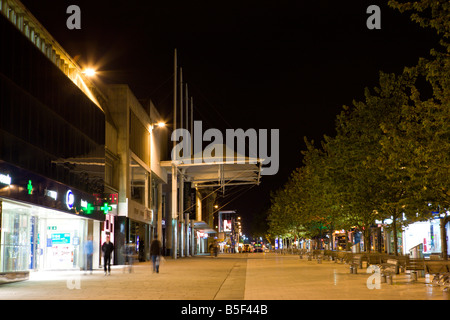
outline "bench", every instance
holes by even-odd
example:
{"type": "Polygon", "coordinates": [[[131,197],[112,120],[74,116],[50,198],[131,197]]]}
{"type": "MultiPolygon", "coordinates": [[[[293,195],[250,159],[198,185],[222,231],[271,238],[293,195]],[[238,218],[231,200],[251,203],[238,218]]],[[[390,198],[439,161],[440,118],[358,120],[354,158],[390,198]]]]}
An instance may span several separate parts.
{"type": "Polygon", "coordinates": [[[361,254],[356,254],[352,256],[351,265],[352,265],[357,268],[362,268],[362,261],[364,260],[364,256],[361,254]]]}
{"type": "Polygon", "coordinates": [[[353,254],[348,252],[346,252],[344,256],[344,261],[346,264],[350,264],[352,262],[353,258],[353,254]]]}
{"type": "Polygon", "coordinates": [[[424,263],[425,272],[428,274],[433,275],[432,284],[437,285],[441,285],[446,286],[446,291],[450,285],[450,261],[444,260],[425,260],[424,263]]]}
{"type": "Polygon", "coordinates": [[[412,276],[413,280],[418,280],[416,279],[420,276],[424,276],[425,267],[424,263],[424,259],[415,259],[409,258],[406,263],[405,270],[410,272],[411,276],[412,276]]]}
{"type": "Polygon", "coordinates": [[[382,274],[391,274],[396,273],[394,274],[399,274],[399,260],[395,259],[386,259],[388,260],[384,263],[379,264],[381,271],[382,274]]]}
{"type": "Polygon", "coordinates": [[[407,263],[408,263],[409,257],[410,256],[397,256],[396,259],[398,260],[398,264],[400,271],[401,272],[405,272],[407,263]]]}
{"type": "Polygon", "coordinates": [[[387,259],[386,262],[377,265],[380,269],[381,279],[382,277],[382,282],[385,282],[389,284],[392,284],[392,278],[393,274],[398,274],[399,272],[399,261],[396,259],[394,259],[390,258],[392,259],[387,259]]]}
{"type": "Polygon", "coordinates": [[[362,264],[363,256],[362,254],[352,254],[351,256],[347,256],[348,262],[350,265],[350,273],[357,274],[357,270],[358,268],[362,268],[362,264]]]}
{"type": "Polygon", "coordinates": [[[367,254],[366,257],[368,265],[380,265],[382,263],[381,256],[378,254],[367,254]]]}
{"type": "Polygon", "coordinates": [[[324,259],[325,257],[329,260],[334,260],[334,252],[330,250],[325,250],[324,253],[324,259]]]}
{"type": "MultiPolygon", "coordinates": [[[[397,270],[396,269],[396,274],[400,274],[398,273],[403,272],[406,270],[406,266],[408,262],[409,258],[409,256],[397,255],[398,256],[390,255],[382,255],[380,256],[381,260],[381,264],[389,264],[388,261],[390,260],[396,260],[397,262],[395,263],[397,270]]],[[[391,262],[392,265],[392,261],[391,262]]]]}
{"type": "Polygon", "coordinates": [[[305,249],[299,249],[298,254],[299,254],[299,258],[302,259],[303,259],[303,256],[307,254],[307,250],[305,249]]]}
{"type": "Polygon", "coordinates": [[[339,262],[344,263],[344,262],[348,263],[350,257],[348,252],[338,251],[339,252],[335,252],[335,263],[339,262]]]}

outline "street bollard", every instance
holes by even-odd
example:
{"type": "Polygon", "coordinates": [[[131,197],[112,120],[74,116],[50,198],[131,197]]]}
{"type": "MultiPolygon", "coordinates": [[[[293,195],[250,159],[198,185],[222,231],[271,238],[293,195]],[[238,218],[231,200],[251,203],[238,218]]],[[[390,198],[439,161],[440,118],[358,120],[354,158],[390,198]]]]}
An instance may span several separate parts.
{"type": "Polygon", "coordinates": [[[386,283],[392,285],[393,281],[392,283],[392,275],[387,275],[386,278],[386,283]]]}

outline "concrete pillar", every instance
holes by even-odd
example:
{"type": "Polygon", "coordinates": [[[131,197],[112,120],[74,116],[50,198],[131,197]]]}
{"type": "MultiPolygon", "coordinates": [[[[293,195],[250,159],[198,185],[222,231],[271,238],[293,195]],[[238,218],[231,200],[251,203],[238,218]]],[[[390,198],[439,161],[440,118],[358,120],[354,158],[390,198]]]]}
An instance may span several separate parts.
{"type": "Polygon", "coordinates": [[[202,221],[202,204],[200,191],[196,188],[196,220],[198,221],[202,221]]]}
{"type": "Polygon", "coordinates": [[[162,184],[160,183],[159,182],[157,186],[158,190],[158,204],[157,211],[157,233],[158,239],[162,244],[162,211],[163,206],[162,202],[163,200],[162,193],[163,193],[162,188],[162,184]]]}
{"type": "Polygon", "coordinates": [[[178,215],[177,210],[177,197],[178,199],[177,190],[177,169],[175,165],[172,165],[172,181],[171,204],[172,215],[171,228],[171,238],[172,256],[175,260],[177,257],[177,243],[178,243],[177,239],[178,219],[177,220],[178,215]]]}
{"type": "Polygon", "coordinates": [[[180,227],[180,235],[179,239],[180,243],[180,257],[184,257],[185,255],[185,249],[184,251],[185,243],[185,231],[184,210],[184,179],[183,170],[181,174],[180,173],[179,190],[179,220],[181,224],[180,227]]]}
{"type": "Polygon", "coordinates": [[[186,233],[185,242],[185,248],[186,256],[190,256],[190,237],[191,237],[189,229],[190,229],[189,216],[189,215],[187,212],[185,215],[185,220],[184,218],[185,224],[185,235],[186,233]]]}
{"type": "Polygon", "coordinates": [[[190,227],[191,231],[189,232],[191,232],[190,236],[191,242],[191,255],[194,256],[195,254],[195,249],[196,243],[194,227],[194,220],[192,220],[190,221],[191,229],[190,227]]]}

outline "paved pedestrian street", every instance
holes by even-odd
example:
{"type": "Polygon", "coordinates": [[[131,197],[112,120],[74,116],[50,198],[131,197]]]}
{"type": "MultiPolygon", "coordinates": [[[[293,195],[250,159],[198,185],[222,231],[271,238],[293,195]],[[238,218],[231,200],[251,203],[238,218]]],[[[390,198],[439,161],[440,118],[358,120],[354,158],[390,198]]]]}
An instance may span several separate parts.
{"type": "Polygon", "coordinates": [[[365,273],[366,269],[358,269],[358,274],[350,274],[348,265],[324,260],[320,265],[316,260],[308,261],[297,256],[271,253],[247,253],[245,254],[221,254],[216,258],[208,256],[187,257],[174,260],[169,258],[161,266],[160,273],[152,273],[151,264],[147,262],[134,265],[131,273],[123,266],[114,266],[110,276],[105,276],[101,269],[97,269],[91,274],[86,274],[82,271],[52,271],[32,273],[28,281],[0,285],[0,300],[7,300],[146,300],[177,300],[176,306],[180,310],[171,310],[181,314],[181,308],[187,307],[186,312],[192,312],[201,299],[201,305],[208,305],[215,300],[224,302],[229,301],[241,304],[249,301],[253,306],[266,304],[272,301],[291,301],[286,304],[292,309],[292,300],[446,300],[450,297],[441,287],[431,286],[429,277],[422,277],[415,281],[409,280],[409,274],[394,275],[393,284],[381,283],[380,288],[368,289],[367,280],[373,275],[365,273]]]}

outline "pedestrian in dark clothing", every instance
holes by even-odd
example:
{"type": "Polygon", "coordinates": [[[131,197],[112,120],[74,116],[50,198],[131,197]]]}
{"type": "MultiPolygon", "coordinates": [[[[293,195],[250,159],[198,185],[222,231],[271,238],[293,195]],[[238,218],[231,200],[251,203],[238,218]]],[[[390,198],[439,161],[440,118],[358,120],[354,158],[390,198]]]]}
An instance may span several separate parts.
{"type": "Polygon", "coordinates": [[[214,241],[213,249],[214,251],[214,256],[216,257],[218,256],[219,246],[217,242],[218,241],[214,241]]]}
{"type": "Polygon", "coordinates": [[[150,246],[150,252],[153,268],[153,272],[159,273],[160,258],[161,252],[161,243],[157,238],[156,234],[150,246]]]}
{"type": "Polygon", "coordinates": [[[110,243],[110,237],[109,234],[106,238],[106,240],[103,244],[102,246],[102,250],[104,258],[104,269],[105,275],[107,275],[107,271],[110,276],[111,262],[111,255],[114,250],[114,245],[111,241],[110,243]]]}

